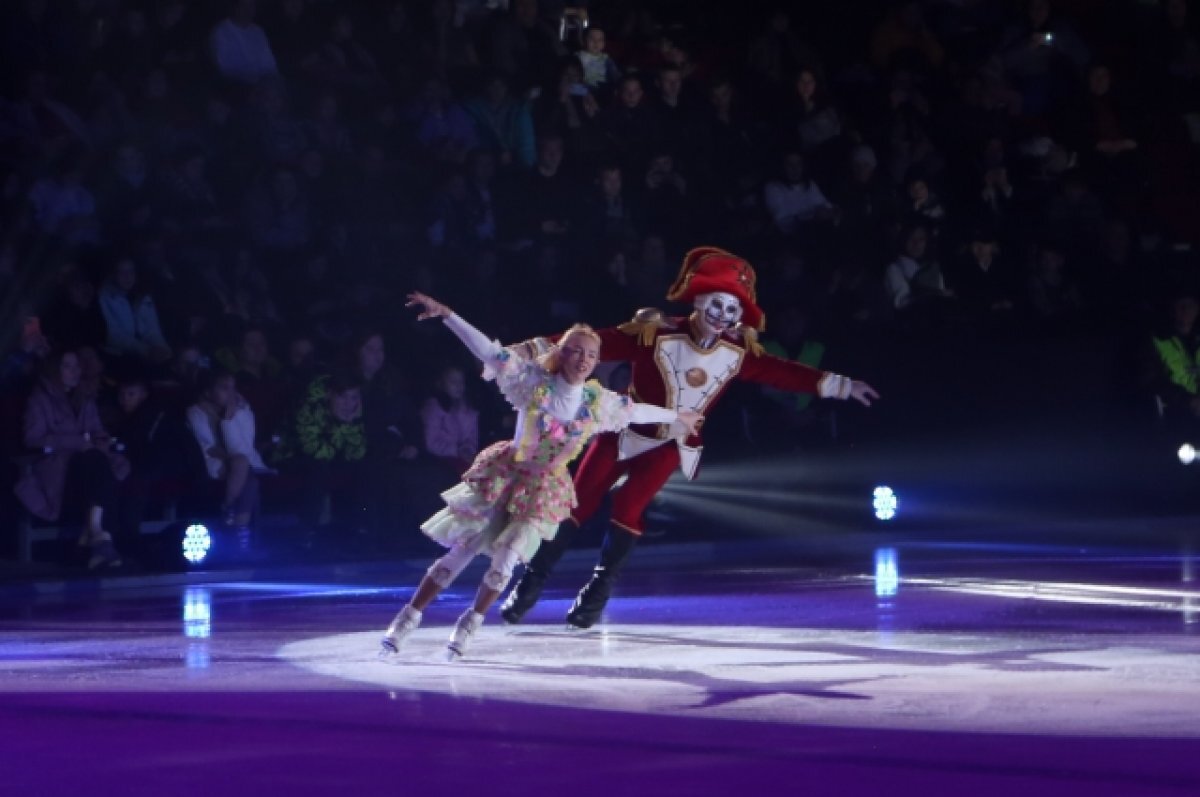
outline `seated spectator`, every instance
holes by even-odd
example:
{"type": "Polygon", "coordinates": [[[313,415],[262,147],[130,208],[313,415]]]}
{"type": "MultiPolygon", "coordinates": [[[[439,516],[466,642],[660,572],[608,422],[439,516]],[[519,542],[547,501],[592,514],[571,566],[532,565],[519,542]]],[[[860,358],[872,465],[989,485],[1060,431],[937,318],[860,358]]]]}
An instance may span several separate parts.
{"type": "Polygon", "coordinates": [[[481,146],[493,154],[502,168],[514,166],[529,167],[533,165],[535,157],[535,144],[532,118],[528,105],[525,101],[511,96],[507,80],[502,75],[493,75],[486,80],[483,96],[474,98],[465,104],[465,110],[472,118],[476,127],[476,134],[481,146]]]}
{"type": "MultiPolygon", "coordinates": [[[[1194,114],[1200,109],[1200,38],[1195,31],[1194,18],[1189,20],[1189,9],[1187,0],[1166,0],[1162,5],[1162,18],[1146,48],[1146,57],[1151,63],[1151,73],[1154,79],[1165,84],[1168,102],[1173,109],[1181,113],[1194,114]]],[[[1194,131],[1193,144],[1198,143],[1194,131]]]]}
{"type": "Polygon", "coordinates": [[[230,14],[214,28],[210,37],[211,52],[215,66],[222,77],[235,82],[250,85],[264,77],[276,75],[278,70],[274,54],[265,32],[254,21],[257,8],[256,0],[230,0],[230,14]]]}
{"type": "Polygon", "coordinates": [[[1200,327],[1196,324],[1200,312],[1200,302],[1193,291],[1179,290],[1174,292],[1152,333],[1151,345],[1144,355],[1143,381],[1160,402],[1164,419],[1174,432],[1189,433],[1200,427],[1200,388],[1197,381],[1197,374],[1200,370],[1200,327]]]}
{"type": "Polygon", "coordinates": [[[1098,244],[1102,240],[1105,221],[1104,205],[1100,199],[1090,188],[1086,177],[1078,170],[1070,170],[1061,177],[1061,189],[1041,211],[1044,234],[1053,238],[1072,256],[1088,258],[1095,256],[1098,244]]]}
{"type": "Polygon", "coordinates": [[[978,227],[971,234],[969,244],[966,249],[949,267],[947,277],[948,285],[961,302],[963,310],[979,317],[994,317],[998,314],[1010,314],[1015,306],[1018,293],[1018,280],[1008,263],[1000,258],[1000,249],[996,234],[988,228],[978,227]]]}
{"type": "Polygon", "coordinates": [[[144,236],[152,230],[157,220],[157,184],[151,173],[145,153],[135,144],[127,142],[118,148],[107,176],[97,194],[98,214],[104,226],[108,240],[113,244],[126,245],[134,236],[144,236]]]}
{"type": "Polygon", "coordinates": [[[1009,28],[1002,37],[998,55],[1006,76],[1021,93],[1021,110],[1027,116],[1038,116],[1050,111],[1073,91],[1075,82],[1090,59],[1087,48],[1069,23],[1053,12],[1050,0],[1026,0],[1023,18],[1009,28]]]}
{"type": "Polygon", "coordinates": [[[479,146],[479,139],[473,119],[463,108],[453,101],[449,88],[441,78],[431,77],[426,81],[422,92],[406,111],[406,115],[414,128],[414,136],[424,153],[443,163],[461,164],[469,152],[479,146]]]}
{"type": "Polygon", "coordinates": [[[5,138],[11,138],[19,151],[32,154],[48,163],[65,156],[69,151],[92,146],[91,137],[87,125],[69,105],[53,95],[50,75],[40,65],[28,72],[22,87],[22,96],[5,109],[6,123],[5,138]]]}
{"type": "Polygon", "coordinates": [[[201,384],[211,369],[211,362],[197,346],[193,345],[180,346],[172,362],[169,373],[169,378],[176,392],[187,396],[189,401],[191,396],[199,394],[201,384]]]}
{"type": "Polygon", "coordinates": [[[91,551],[88,568],[119,565],[123,562],[104,523],[105,514],[114,508],[116,483],[127,476],[130,468],[127,460],[112,449],[110,436],[101,423],[95,402],[79,393],[81,370],[77,353],[67,351],[47,358],[45,375],[29,397],[24,420],[24,446],[34,457],[33,463],[16,484],[15,493],[27,510],[42,520],[55,522],[66,514],[68,522],[82,521],[83,529],[77,543],[91,551]]]}
{"type": "Polygon", "coordinates": [[[799,71],[795,81],[796,97],[793,108],[793,133],[797,137],[802,151],[808,155],[818,152],[841,135],[842,127],[840,116],[836,108],[826,95],[824,88],[820,83],[816,72],[812,69],[806,68],[799,71]]]}
{"type": "Polygon", "coordinates": [[[307,521],[314,528],[320,523],[327,498],[334,519],[356,531],[365,529],[364,505],[365,493],[364,469],[367,453],[367,443],[362,413],[361,384],[354,375],[318,376],[307,388],[299,406],[287,425],[274,458],[279,467],[294,469],[302,475],[307,485],[307,521]]]}
{"type": "Polygon", "coordinates": [[[412,528],[420,522],[437,503],[433,499],[440,484],[428,474],[418,459],[423,448],[423,437],[418,413],[406,390],[400,372],[388,362],[383,334],[368,328],[353,339],[347,364],[362,383],[362,411],[368,463],[365,474],[367,518],[368,529],[379,539],[394,538],[396,530],[412,528]]]}
{"type": "Polygon", "coordinates": [[[678,67],[669,65],[660,69],[655,84],[657,91],[654,105],[660,128],[662,139],[666,145],[680,149],[680,153],[688,166],[694,166],[695,146],[689,139],[694,132],[697,121],[697,110],[695,100],[685,88],[683,75],[678,67]]]}
{"type": "Polygon", "coordinates": [[[587,156],[601,152],[606,143],[599,124],[601,105],[583,81],[582,67],[572,58],[562,64],[553,82],[544,88],[533,107],[533,118],[539,141],[547,135],[561,136],[572,156],[587,156]]]}
{"type": "Polygon", "coordinates": [[[310,145],[309,128],[304,121],[292,111],[288,93],[282,81],[273,78],[264,80],[256,87],[253,97],[255,104],[253,111],[257,142],[262,159],[277,166],[296,163],[310,145]]]}
{"type": "Polygon", "coordinates": [[[493,241],[496,235],[496,219],[491,186],[495,175],[495,160],[489,152],[476,150],[469,156],[466,172],[451,174],[435,200],[432,220],[427,230],[428,242],[435,247],[466,247],[493,241]]]}
{"type": "Polygon", "coordinates": [[[143,377],[132,375],[121,380],[117,393],[118,410],[110,427],[118,448],[131,465],[131,471],[118,496],[117,518],[118,538],[135,545],[154,488],[165,480],[187,476],[184,453],[190,442],[180,414],[170,412],[151,392],[149,384],[143,377]]]}
{"type": "Polygon", "coordinates": [[[307,199],[301,192],[299,181],[294,171],[286,167],[277,167],[248,195],[245,210],[247,229],[252,240],[259,246],[276,255],[281,255],[307,245],[314,237],[307,199]]]}
{"type": "Polygon", "coordinates": [[[425,452],[446,466],[447,470],[457,475],[465,471],[479,450],[479,412],[467,403],[465,375],[460,368],[452,366],[443,369],[439,377],[434,395],[423,404],[421,410],[425,452]]]}
{"type": "Polygon", "coordinates": [[[923,224],[935,239],[939,237],[945,223],[946,211],[938,195],[932,191],[928,179],[923,175],[918,173],[909,176],[905,188],[908,200],[905,215],[911,220],[923,224]]]}
{"type": "Polygon", "coordinates": [[[537,84],[540,77],[553,71],[553,65],[565,51],[556,33],[539,15],[538,0],[512,0],[509,13],[497,12],[488,26],[485,43],[486,53],[485,62],[506,76],[517,90],[522,91],[537,84]]]}
{"type": "Polygon", "coordinates": [[[784,156],[782,179],[770,181],[764,188],[764,199],[767,210],[777,230],[784,235],[798,234],[815,222],[832,222],[837,218],[836,210],[807,172],[804,156],[800,153],[792,151],[784,156]]]}
{"type": "Polygon", "coordinates": [[[84,163],[79,153],[62,156],[54,167],[52,174],[33,183],[29,190],[28,199],[33,223],[38,231],[46,235],[55,237],[74,245],[100,243],[100,229],[94,196],[83,183],[84,163]]]}
{"type": "Polygon", "coordinates": [[[283,380],[288,387],[289,392],[299,395],[301,390],[314,380],[320,367],[317,357],[316,347],[312,337],[304,333],[297,333],[292,335],[287,345],[287,352],[283,370],[283,380]]]}
{"type": "Polygon", "coordinates": [[[640,169],[654,149],[661,145],[661,131],[658,118],[645,93],[640,77],[636,75],[627,75],[620,81],[616,101],[601,113],[599,123],[606,138],[611,156],[615,158],[627,169],[640,169]]]}
{"type": "Polygon", "coordinates": [[[538,156],[533,170],[515,175],[502,185],[501,199],[498,205],[504,238],[508,240],[534,241],[543,237],[560,238],[568,234],[575,198],[575,189],[562,166],[564,157],[565,143],[561,135],[550,133],[541,137],[538,143],[538,156]]]}
{"type": "Polygon", "coordinates": [[[636,238],[642,217],[636,201],[627,195],[623,186],[622,168],[615,165],[604,165],[598,171],[594,187],[579,203],[579,220],[576,225],[588,246],[621,245],[636,238]]]}
{"type": "Polygon", "coordinates": [[[873,149],[865,145],[859,145],[850,152],[848,174],[837,184],[835,195],[836,205],[840,213],[840,231],[844,240],[860,247],[861,251],[881,254],[886,242],[886,235],[898,214],[898,206],[892,186],[879,174],[877,157],[873,149]]]}
{"type": "Polygon", "coordinates": [[[302,270],[283,283],[280,302],[287,318],[292,322],[318,329],[340,311],[344,303],[343,294],[344,287],[331,269],[329,256],[323,252],[313,252],[304,258],[302,270]]]}
{"type": "MultiPolygon", "coordinates": [[[[77,351],[81,375],[77,390],[80,396],[95,402],[103,424],[107,426],[112,416],[112,412],[116,405],[116,383],[98,349],[93,346],[82,346],[77,351]]],[[[125,373],[138,366],[134,364],[131,368],[124,369],[125,373]]]]}
{"type": "Polygon", "coordinates": [[[316,152],[333,159],[346,158],[353,153],[353,144],[349,130],[342,120],[340,113],[340,106],[336,93],[326,92],[317,97],[313,110],[313,118],[307,122],[308,138],[316,152]]]}
{"type": "Polygon", "coordinates": [[[606,33],[600,26],[592,25],[587,30],[584,40],[584,46],[576,55],[583,72],[583,81],[593,92],[597,92],[600,96],[605,96],[621,77],[620,69],[606,51],[606,33]]]}
{"type": "Polygon", "coordinates": [[[747,64],[750,70],[776,93],[784,87],[785,83],[799,68],[815,66],[820,60],[819,56],[810,45],[800,39],[787,11],[781,7],[773,10],[762,32],[749,43],[747,50],[747,64]]]}
{"type": "Polygon", "coordinates": [[[1029,282],[1029,299],[1036,317],[1051,331],[1064,329],[1078,320],[1083,308],[1082,294],[1068,274],[1066,256],[1061,246],[1053,243],[1044,243],[1037,248],[1033,272],[1029,282]]]}
{"type": "Polygon", "coordinates": [[[925,23],[920,2],[905,2],[893,9],[875,29],[871,37],[871,58],[876,67],[885,70],[901,66],[918,67],[927,71],[938,70],[945,58],[945,51],[933,30],[925,23]]]}
{"type": "Polygon", "coordinates": [[[51,352],[50,343],[42,332],[40,318],[26,314],[22,321],[20,337],[17,348],[6,356],[0,364],[0,390],[18,392],[24,392],[31,386],[36,375],[43,366],[43,361],[51,352]]]}
{"type": "Polygon", "coordinates": [[[283,365],[271,354],[269,339],[265,331],[260,327],[250,326],[243,331],[237,348],[222,348],[216,352],[214,358],[217,365],[233,375],[242,389],[275,382],[280,376],[283,365]]]}
{"type": "Polygon", "coordinates": [[[931,308],[944,299],[950,298],[954,295],[947,287],[941,270],[936,260],[928,256],[929,232],[924,226],[918,224],[908,227],[901,239],[901,250],[896,260],[887,267],[885,274],[885,283],[893,308],[902,311],[918,308],[923,310],[931,308]]]}
{"type": "Polygon", "coordinates": [[[978,196],[978,205],[980,212],[987,216],[993,225],[1000,225],[1006,222],[1011,216],[1015,191],[1009,176],[1009,171],[1005,163],[1004,146],[1001,139],[993,138],[985,145],[984,157],[980,169],[982,176],[978,196]]]}
{"type": "Polygon", "coordinates": [[[248,528],[259,503],[259,474],[269,471],[255,445],[256,422],[253,410],[237,390],[234,375],[223,371],[210,371],[204,376],[197,401],[187,409],[186,415],[192,435],[202,454],[206,477],[224,484],[221,513],[224,524],[238,528],[248,528]]]}
{"type": "Polygon", "coordinates": [[[187,146],[178,150],[172,159],[173,167],[166,180],[162,198],[162,212],[166,228],[185,244],[198,245],[211,245],[214,235],[226,229],[229,223],[207,176],[207,157],[203,149],[198,146],[187,146]]]}
{"type": "Polygon", "coordinates": [[[80,346],[95,344],[106,339],[107,335],[106,321],[97,298],[96,288],[79,266],[71,264],[63,269],[60,286],[45,313],[43,327],[52,345],[63,350],[77,350],[80,346]]]}
{"type": "Polygon", "coordinates": [[[163,364],[171,358],[171,349],[163,335],[154,299],[139,280],[137,265],[131,258],[123,257],[115,262],[110,278],[101,287],[99,301],[107,329],[106,351],[115,357],[140,361],[155,365],[163,364]]]}
{"type": "Polygon", "coordinates": [[[666,233],[670,236],[682,236],[691,221],[691,209],[688,180],[679,172],[673,153],[656,151],[649,163],[644,180],[644,197],[642,201],[646,226],[666,233]]]}
{"type": "Polygon", "coordinates": [[[1087,161],[1102,193],[1115,202],[1125,201],[1128,195],[1137,191],[1143,178],[1137,136],[1131,125],[1130,116],[1115,96],[1110,69],[1106,65],[1096,64],[1089,69],[1087,106],[1079,115],[1084,128],[1081,132],[1080,151],[1090,155],[1087,161]]]}
{"type": "Polygon", "coordinates": [[[376,59],[365,45],[355,37],[355,27],[353,17],[349,11],[339,10],[334,13],[328,36],[322,45],[304,59],[302,66],[322,84],[334,88],[364,92],[379,87],[383,80],[376,59]]]}
{"type": "Polygon", "coordinates": [[[271,32],[270,45],[278,63],[283,64],[285,74],[291,78],[295,71],[319,44],[321,32],[318,8],[306,0],[280,0],[264,7],[264,29],[271,32]]]}

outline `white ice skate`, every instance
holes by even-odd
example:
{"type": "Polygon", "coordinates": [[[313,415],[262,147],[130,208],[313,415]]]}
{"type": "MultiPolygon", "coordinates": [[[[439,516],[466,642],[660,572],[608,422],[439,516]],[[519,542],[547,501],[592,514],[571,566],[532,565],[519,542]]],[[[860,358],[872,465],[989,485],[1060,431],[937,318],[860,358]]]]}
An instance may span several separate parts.
{"type": "Polygon", "coordinates": [[[469,608],[458,620],[447,646],[447,660],[452,661],[462,657],[465,653],[473,636],[483,623],[484,616],[469,608]]]}
{"type": "Polygon", "coordinates": [[[386,658],[397,653],[404,640],[419,626],[422,618],[422,612],[415,609],[410,605],[406,605],[397,614],[389,626],[381,642],[379,654],[380,658],[386,658]]]}

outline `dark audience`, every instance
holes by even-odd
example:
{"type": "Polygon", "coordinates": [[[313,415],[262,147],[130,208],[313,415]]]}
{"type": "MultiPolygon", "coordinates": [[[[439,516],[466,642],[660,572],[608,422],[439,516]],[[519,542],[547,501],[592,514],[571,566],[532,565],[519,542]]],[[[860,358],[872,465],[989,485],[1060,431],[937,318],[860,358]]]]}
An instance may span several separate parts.
{"type": "MultiPolygon", "coordinates": [[[[289,503],[287,483],[299,481],[303,518],[385,540],[407,534],[433,495],[497,430],[454,348],[406,315],[401,296],[415,288],[432,292],[505,341],[577,321],[620,323],[641,306],[661,305],[683,252],[706,243],[741,251],[759,268],[763,305],[782,324],[770,350],[794,359],[870,373],[869,352],[916,339],[923,353],[967,339],[987,348],[970,358],[1009,357],[1041,342],[1101,348],[1120,336],[1140,344],[1103,348],[1120,368],[1124,351],[1143,350],[1141,390],[1158,396],[1170,417],[1193,417],[1200,153],[1200,17],[1187,0],[1095,4],[1050,0],[1004,3],[862,2],[819,23],[807,12],[696,3],[588,3],[588,28],[553,2],[260,0],[202,3],[107,0],[101,3],[7,3],[0,11],[0,280],[28,306],[5,300],[2,390],[27,397],[25,440],[6,454],[33,458],[17,488],[28,511],[47,522],[72,511],[93,565],[112,564],[142,517],[161,508],[165,480],[220,483],[213,513],[241,528],[289,503]]],[[[780,424],[809,429],[808,403],[760,393],[780,424]]],[[[904,407],[907,384],[887,390],[904,407]]]]}

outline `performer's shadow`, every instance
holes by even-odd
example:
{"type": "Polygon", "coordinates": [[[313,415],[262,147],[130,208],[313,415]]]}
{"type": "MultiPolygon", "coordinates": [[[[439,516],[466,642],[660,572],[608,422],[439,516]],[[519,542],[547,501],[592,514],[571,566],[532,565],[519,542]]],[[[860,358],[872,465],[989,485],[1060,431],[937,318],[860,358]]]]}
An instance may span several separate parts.
{"type": "Polygon", "coordinates": [[[706,696],[692,708],[706,708],[729,704],[740,700],[764,697],[788,696],[843,700],[872,700],[870,695],[836,689],[841,686],[887,680],[887,676],[863,677],[829,681],[799,680],[775,681],[764,683],[717,677],[700,671],[683,669],[676,670],[645,667],[607,667],[588,665],[573,665],[555,666],[527,663],[519,665],[495,662],[478,662],[494,670],[508,670],[528,676],[563,676],[573,678],[587,678],[592,684],[604,679],[663,682],[667,681],[702,691],[706,696]]]}
{"type": "MultiPolygon", "coordinates": [[[[623,642],[668,647],[752,651],[767,653],[825,654],[838,659],[789,661],[743,662],[745,666],[779,667],[827,666],[831,663],[853,663],[857,661],[924,667],[937,667],[953,664],[978,666],[988,670],[1004,672],[1076,672],[1105,671],[1104,667],[1036,659],[1038,655],[1055,654],[1084,649],[1065,645],[974,652],[919,650],[818,641],[777,642],[765,641],[727,640],[622,631],[617,632],[607,631],[602,638],[609,644],[623,642]]],[[[513,632],[515,636],[549,639],[562,639],[562,632],[528,630],[513,632]]],[[[572,630],[571,637],[602,639],[597,633],[581,634],[572,630]]]]}

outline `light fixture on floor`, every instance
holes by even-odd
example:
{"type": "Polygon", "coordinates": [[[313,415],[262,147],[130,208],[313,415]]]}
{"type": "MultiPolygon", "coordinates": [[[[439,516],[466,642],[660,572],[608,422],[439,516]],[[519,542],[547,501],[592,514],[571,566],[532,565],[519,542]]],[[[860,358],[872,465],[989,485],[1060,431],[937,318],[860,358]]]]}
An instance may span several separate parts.
{"type": "Polygon", "coordinates": [[[195,523],[185,527],[182,542],[182,553],[185,560],[192,566],[199,566],[208,556],[213,544],[213,539],[207,527],[199,523],[195,523]]]}
{"type": "Polygon", "coordinates": [[[898,498],[893,489],[887,486],[878,486],[874,488],[872,504],[875,516],[878,520],[887,521],[893,519],[896,515],[898,507],[898,498]]]}
{"type": "Polygon", "coordinates": [[[1191,444],[1185,442],[1178,450],[1177,455],[1182,465],[1190,465],[1196,460],[1196,448],[1191,444]]]}

